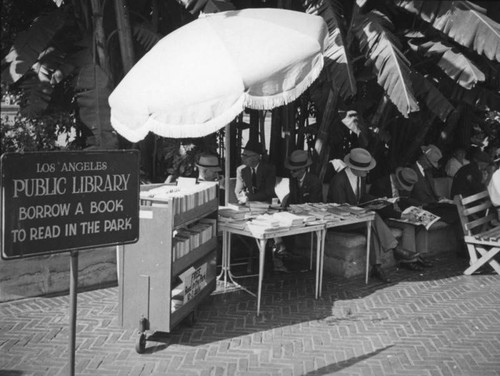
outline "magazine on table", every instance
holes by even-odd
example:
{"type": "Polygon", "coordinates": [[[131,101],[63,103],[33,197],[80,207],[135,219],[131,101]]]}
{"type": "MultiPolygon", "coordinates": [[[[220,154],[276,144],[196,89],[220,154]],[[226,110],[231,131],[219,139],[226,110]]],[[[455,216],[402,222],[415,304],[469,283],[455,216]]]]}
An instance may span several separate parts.
{"type": "Polygon", "coordinates": [[[395,219],[403,222],[410,223],[416,225],[420,225],[424,226],[427,230],[436,222],[440,219],[440,217],[430,212],[419,207],[414,206],[410,206],[403,211],[400,219],[395,219]]]}
{"type": "Polygon", "coordinates": [[[393,205],[400,198],[393,198],[381,197],[383,198],[378,198],[367,201],[359,204],[360,207],[370,210],[378,210],[390,205],[393,205]]]}

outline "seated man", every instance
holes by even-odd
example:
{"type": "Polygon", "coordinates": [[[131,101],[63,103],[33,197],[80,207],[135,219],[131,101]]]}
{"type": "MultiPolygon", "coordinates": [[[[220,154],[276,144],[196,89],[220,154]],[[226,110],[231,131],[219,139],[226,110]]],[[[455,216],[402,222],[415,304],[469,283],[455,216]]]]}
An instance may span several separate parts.
{"type": "MultiPolygon", "coordinates": [[[[385,206],[375,211],[385,220],[392,218],[398,219],[402,217],[402,211],[410,206],[418,206],[419,203],[409,197],[414,185],[418,178],[414,170],[407,167],[398,167],[395,172],[380,178],[374,181],[370,189],[370,194],[376,197],[397,198],[398,200],[392,205],[385,206]]],[[[401,248],[394,248],[394,254],[395,258],[400,261],[402,266],[411,270],[420,270],[424,267],[429,267],[433,265],[416,250],[416,233],[419,229],[414,225],[394,221],[391,225],[402,229],[403,231],[401,248]]]]}
{"type": "MultiPolygon", "coordinates": [[[[237,177],[235,187],[235,193],[239,204],[245,204],[250,201],[259,201],[271,203],[274,196],[275,198],[276,171],[275,166],[268,163],[262,160],[263,146],[258,142],[248,141],[241,154],[243,165],[237,168],[237,177]]],[[[280,257],[276,257],[273,251],[273,271],[288,272],[280,257]]],[[[271,248],[271,242],[268,242],[271,248]]]]}
{"type": "Polygon", "coordinates": [[[441,197],[436,193],[433,175],[433,168],[438,168],[442,155],[440,149],[433,144],[421,147],[421,153],[417,160],[412,166],[417,175],[418,179],[414,186],[410,196],[416,200],[424,209],[440,217],[440,220],[455,227],[455,234],[457,242],[460,246],[457,252],[459,256],[466,256],[467,252],[462,236],[462,231],[457,209],[453,201],[445,197],[441,197]]]}
{"type": "Polygon", "coordinates": [[[239,203],[244,204],[249,201],[261,201],[271,203],[272,199],[275,195],[274,189],[276,182],[276,170],[274,166],[262,160],[262,155],[263,149],[260,143],[249,141],[244,148],[241,154],[243,165],[237,168],[237,177],[235,187],[235,193],[239,203]]]}
{"type": "MultiPolygon", "coordinates": [[[[375,167],[376,162],[367,150],[360,148],[355,148],[343,159],[347,167],[335,175],[330,183],[327,199],[328,202],[343,204],[357,205],[362,202],[369,201],[375,197],[367,194],[366,187],[366,177],[370,170],[375,167]]],[[[370,260],[366,260],[372,265],[371,275],[386,283],[390,283],[390,280],[383,271],[380,260],[382,251],[386,252],[395,249],[398,245],[397,239],[393,235],[389,228],[378,214],[375,214],[375,219],[372,224],[373,232],[371,239],[371,245],[370,260]]]]}
{"type": "Polygon", "coordinates": [[[224,181],[220,178],[219,172],[223,170],[221,169],[218,156],[212,154],[206,153],[202,153],[198,158],[195,164],[198,170],[197,182],[207,181],[212,182],[219,181],[219,204],[224,205],[225,198],[224,185],[224,181]]]}
{"type": "MultiPolygon", "coordinates": [[[[322,202],[322,189],[323,185],[317,176],[308,171],[308,167],[312,164],[312,160],[306,150],[296,150],[289,156],[285,162],[285,167],[290,171],[289,188],[289,194],[285,196],[281,206],[285,208],[292,204],[315,203],[322,202]]],[[[295,237],[292,236],[284,238],[275,238],[275,253],[277,256],[286,257],[291,255],[286,251],[293,249],[295,241],[295,237]]]]}

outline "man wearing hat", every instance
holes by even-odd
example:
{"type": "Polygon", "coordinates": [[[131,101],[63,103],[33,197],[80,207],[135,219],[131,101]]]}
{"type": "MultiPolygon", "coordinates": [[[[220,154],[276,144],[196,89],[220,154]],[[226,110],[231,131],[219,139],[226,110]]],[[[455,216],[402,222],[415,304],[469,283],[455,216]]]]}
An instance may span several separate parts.
{"type": "Polygon", "coordinates": [[[313,163],[307,151],[303,150],[296,150],[289,156],[285,162],[285,167],[290,171],[289,190],[290,193],[284,198],[282,206],[286,207],[291,204],[315,203],[323,201],[322,184],[317,176],[308,171],[308,167],[313,163]]]}
{"type": "Polygon", "coordinates": [[[452,203],[451,201],[438,196],[434,188],[433,168],[439,168],[439,162],[442,158],[442,154],[440,150],[437,146],[431,144],[426,146],[425,145],[421,147],[421,153],[418,159],[412,167],[417,174],[418,179],[414,186],[411,196],[417,200],[421,204],[426,204],[440,202],[438,201],[452,203]]]}
{"type": "MultiPolygon", "coordinates": [[[[362,148],[354,148],[345,156],[344,161],[346,167],[332,178],[328,192],[327,201],[340,204],[346,203],[351,205],[355,205],[375,198],[366,192],[366,177],[370,170],[375,167],[376,162],[368,151],[362,148]]],[[[390,280],[382,269],[380,260],[382,251],[386,252],[397,247],[398,243],[391,231],[380,216],[377,213],[373,222],[372,221],[373,235],[371,238],[371,244],[373,252],[370,252],[370,259],[369,261],[372,266],[371,275],[388,284],[390,280]]]]}
{"type": "Polygon", "coordinates": [[[262,154],[263,150],[261,144],[251,140],[245,146],[241,154],[243,165],[237,168],[237,177],[235,187],[235,193],[239,203],[244,204],[249,201],[259,201],[271,203],[273,197],[275,197],[276,171],[274,166],[262,160],[262,154]]]}
{"type": "MultiPolygon", "coordinates": [[[[385,220],[392,218],[401,218],[403,210],[412,205],[419,205],[417,201],[409,197],[409,195],[418,179],[416,172],[412,168],[406,167],[398,167],[395,172],[380,178],[374,181],[370,189],[370,194],[377,197],[396,198],[399,200],[392,205],[389,205],[375,211],[385,220]]],[[[400,262],[403,267],[412,270],[420,270],[424,267],[429,267],[433,265],[416,250],[416,231],[421,230],[414,225],[393,221],[390,226],[401,228],[403,232],[402,236],[401,247],[397,247],[393,250],[395,258],[400,262]]]]}
{"type": "Polygon", "coordinates": [[[198,169],[198,176],[197,181],[208,181],[212,182],[215,181],[219,181],[219,173],[223,169],[220,167],[219,158],[215,155],[207,153],[202,153],[198,158],[196,165],[198,169]]]}
{"type": "Polygon", "coordinates": [[[218,156],[205,152],[200,155],[197,160],[195,164],[197,168],[198,172],[197,182],[204,182],[202,181],[214,182],[219,181],[219,205],[225,205],[225,198],[224,183],[219,174],[222,170],[218,156]]]}
{"type": "Polygon", "coordinates": [[[480,192],[486,190],[486,185],[489,177],[488,168],[492,162],[490,155],[484,151],[477,149],[472,156],[472,162],[460,168],[454,176],[451,188],[451,197],[454,197],[459,194],[466,197],[480,192]]]}

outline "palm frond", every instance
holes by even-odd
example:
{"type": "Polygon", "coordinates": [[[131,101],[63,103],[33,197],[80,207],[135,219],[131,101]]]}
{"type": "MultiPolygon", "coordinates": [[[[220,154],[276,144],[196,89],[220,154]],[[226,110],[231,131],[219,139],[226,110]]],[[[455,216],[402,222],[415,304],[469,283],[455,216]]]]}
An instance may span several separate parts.
{"type": "Polygon", "coordinates": [[[466,89],[471,89],[479,82],[484,82],[486,78],[481,69],[463,54],[451,46],[439,40],[432,40],[420,44],[410,41],[408,44],[414,51],[427,57],[436,57],[437,65],[453,80],[466,89]]]}
{"type": "Polygon", "coordinates": [[[484,54],[488,59],[500,62],[500,25],[487,16],[484,9],[468,1],[426,1],[404,0],[396,0],[396,5],[418,16],[451,38],[464,47],[471,48],[480,55],[484,54]]]}
{"type": "Polygon", "coordinates": [[[143,47],[147,52],[163,37],[155,32],[145,24],[133,25],[133,35],[136,39],[143,47]]]}
{"type": "Polygon", "coordinates": [[[31,118],[33,117],[40,116],[47,108],[52,97],[53,89],[49,82],[40,80],[38,75],[32,73],[24,79],[21,84],[21,87],[24,93],[26,101],[20,110],[21,115],[31,118]]]}
{"type": "Polygon", "coordinates": [[[2,65],[7,62],[10,66],[2,72],[2,81],[10,83],[16,82],[27,73],[37,61],[40,55],[47,47],[58,30],[64,25],[66,18],[66,13],[61,7],[49,13],[41,16],[36,19],[28,30],[19,33],[10,51],[2,60],[2,65]]]}
{"type": "Polygon", "coordinates": [[[327,25],[329,33],[328,42],[325,53],[325,65],[329,72],[332,84],[343,98],[347,98],[356,94],[356,81],[347,48],[341,25],[341,5],[336,1],[322,0],[320,1],[308,1],[304,2],[306,13],[321,16],[325,21],[327,25]]]}
{"type": "Polygon", "coordinates": [[[423,100],[429,110],[444,122],[446,121],[450,113],[454,111],[454,107],[438,89],[424,76],[416,72],[412,72],[410,77],[417,97],[423,100]]]}
{"type": "Polygon", "coordinates": [[[400,43],[388,29],[391,25],[389,20],[376,11],[372,11],[364,15],[357,15],[353,26],[353,31],[356,37],[359,41],[361,51],[364,53],[369,63],[373,65],[373,69],[377,76],[377,81],[384,89],[390,99],[396,106],[403,116],[408,117],[408,113],[419,111],[419,107],[412,88],[410,74],[409,62],[399,49],[400,43]]]}
{"type": "Polygon", "coordinates": [[[107,74],[98,65],[92,64],[84,67],[80,70],[75,88],[79,91],[76,96],[79,109],[80,120],[93,132],[95,139],[95,146],[102,148],[117,148],[116,142],[117,140],[110,122],[110,108],[108,102],[108,98],[111,92],[110,80],[107,74]]]}

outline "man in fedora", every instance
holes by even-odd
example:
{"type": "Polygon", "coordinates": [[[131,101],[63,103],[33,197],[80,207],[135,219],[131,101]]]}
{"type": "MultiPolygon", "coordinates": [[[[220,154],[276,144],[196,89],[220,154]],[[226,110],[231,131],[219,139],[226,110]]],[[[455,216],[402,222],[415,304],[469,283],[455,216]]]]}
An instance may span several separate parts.
{"type": "Polygon", "coordinates": [[[235,193],[239,203],[244,204],[249,201],[259,201],[271,203],[273,196],[275,198],[276,170],[274,166],[262,160],[263,149],[261,144],[250,140],[245,146],[241,154],[243,165],[238,167],[235,188],[235,193]]]}
{"type": "Polygon", "coordinates": [[[215,155],[207,153],[202,153],[198,158],[195,164],[198,170],[198,176],[197,181],[207,181],[211,182],[215,181],[219,181],[220,177],[219,174],[222,170],[221,166],[220,168],[219,158],[215,155]]]}
{"type": "Polygon", "coordinates": [[[219,204],[223,206],[225,203],[224,182],[219,173],[223,170],[220,165],[219,157],[216,155],[210,153],[204,152],[197,159],[195,165],[198,171],[197,183],[205,181],[212,182],[219,182],[219,204]]]}
{"type": "MultiPolygon", "coordinates": [[[[397,198],[398,200],[392,205],[385,206],[375,211],[386,221],[392,218],[397,219],[401,218],[403,210],[412,205],[419,205],[417,201],[409,197],[414,185],[418,179],[416,172],[412,168],[406,167],[399,167],[392,173],[382,177],[374,181],[370,189],[370,194],[376,197],[397,198]]],[[[416,234],[420,229],[413,225],[399,222],[393,221],[390,226],[401,228],[403,232],[402,237],[401,246],[396,247],[393,251],[395,259],[399,261],[403,267],[412,270],[420,270],[424,267],[429,267],[433,265],[416,250],[416,234]]]]}
{"type": "Polygon", "coordinates": [[[437,146],[430,144],[421,147],[421,153],[417,160],[412,166],[417,175],[418,179],[411,193],[411,197],[417,200],[418,204],[424,209],[440,217],[440,220],[453,226],[456,240],[459,245],[457,252],[458,257],[465,257],[468,253],[462,235],[462,231],[457,209],[453,201],[447,198],[439,196],[435,189],[433,173],[433,169],[438,168],[442,155],[441,151],[437,146]]]}
{"type": "MultiPolygon", "coordinates": [[[[366,190],[366,177],[371,169],[375,168],[376,162],[368,151],[362,148],[354,148],[345,156],[344,161],[346,167],[332,178],[329,188],[327,197],[327,201],[332,203],[356,205],[366,201],[372,200],[374,197],[368,194],[366,190]]],[[[380,216],[376,214],[372,223],[373,235],[371,238],[371,246],[372,252],[370,252],[371,275],[386,283],[391,282],[382,269],[380,260],[382,251],[386,252],[397,247],[398,243],[396,239],[389,228],[380,216]]]]}
{"type": "Polygon", "coordinates": [[[323,201],[322,184],[317,176],[308,171],[308,167],[312,164],[312,160],[307,151],[303,150],[294,150],[285,162],[285,167],[290,171],[289,190],[290,193],[284,198],[282,206],[286,207],[291,204],[315,203],[323,201]]]}

